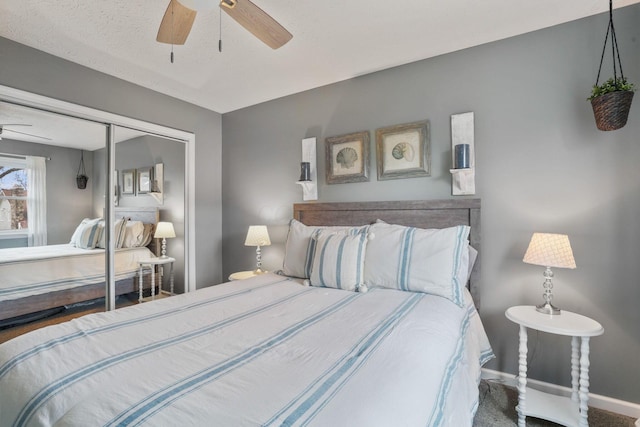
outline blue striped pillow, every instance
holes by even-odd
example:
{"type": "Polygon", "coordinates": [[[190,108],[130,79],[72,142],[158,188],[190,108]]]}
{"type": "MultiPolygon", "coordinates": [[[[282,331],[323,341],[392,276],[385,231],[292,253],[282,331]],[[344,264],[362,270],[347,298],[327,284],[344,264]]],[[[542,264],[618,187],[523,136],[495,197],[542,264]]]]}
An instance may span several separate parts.
{"type": "Polygon", "coordinates": [[[315,243],[311,237],[320,231],[349,233],[354,234],[367,229],[368,226],[351,227],[347,226],[308,226],[292,218],[289,225],[289,230],[285,246],[285,254],[281,274],[293,277],[306,278],[310,278],[311,269],[315,252],[315,243]]]}
{"type": "MultiPolygon", "coordinates": [[[[114,248],[122,248],[124,243],[124,238],[126,231],[126,227],[128,220],[124,217],[117,220],[114,224],[114,248]]],[[[105,223],[102,219],[99,226],[100,228],[98,242],[96,247],[101,248],[106,248],[106,242],[105,223]]]]}
{"type": "Polygon", "coordinates": [[[432,294],[447,298],[460,306],[464,305],[464,292],[469,264],[468,236],[470,228],[464,225],[441,229],[423,229],[383,223],[376,223],[370,227],[371,234],[375,236],[367,246],[365,262],[364,283],[370,287],[380,287],[432,294]]]}
{"type": "MultiPolygon", "coordinates": [[[[101,219],[99,218],[92,219],[88,218],[84,218],[78,226],[74,232],[71,238],[69,243],[73,246],[80,247],[79,242],[81,236],[88,226],[98,224],[101,219]]],[[[86,238],[84,242],[87,242],[86,238]]]]}
{"type": "Polygon", "coordinates": [[[75,234],[74,232],[75,241],[74,243],[76,247],[83,249],[93,249],[95,248],[99,238],[99,222],[88,222],[86,223],[82,223],[77,229],[75,234]]]}
{"type": "Polygon", "coordinates": [[[328,287],[353,291],[357,289],[362,285],[364,277],[364,264],[367,235],[366,228],[360,232],[353,234],[322,232],[316,233],[312,238],[315,250],[310,278],[312,286],[328,287]]]}

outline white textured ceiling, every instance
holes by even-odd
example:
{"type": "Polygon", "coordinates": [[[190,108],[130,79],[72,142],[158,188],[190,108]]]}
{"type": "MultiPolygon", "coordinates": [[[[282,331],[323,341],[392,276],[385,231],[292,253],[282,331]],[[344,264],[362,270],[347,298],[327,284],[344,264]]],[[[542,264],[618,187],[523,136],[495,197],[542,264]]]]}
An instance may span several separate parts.
{"type": "MultiPolygon", "coordinates": [[[[252,0],[293,34],[293,39],[282,48],[274,51],[259,41],[224,13],[222,17],[223,53],[218,53],[219,9],[199,13],[185,46],[175,46],[175,64],[169,62],[170,46],[155,42],[158,27],[169,0],[1,0],[0,5],[0,35],[15,41],[137,84],[221,113],[227,112],[273,99],[372,72],[566,22],[606,11],[609,6],[607,0],[409,0],[394,2],[383,0],[345,0],[341,2],[310,0],[252,0]]],[[[614,8],[640,2],[640,0],[614,0],[614,8]]]]}
{"type": "MultiPolygon", "coordinates": [[[[106,135],[105,126],[100,124],[80,119],[4,102],[0,102],[0,125],[2,129],[1,138],[22,141],[93,151],[105,147],[106,135]]],[[[116,127],[114,134],[114,142],[122,142],[145,134],[142,132],[120,127],[116,127]]]]}

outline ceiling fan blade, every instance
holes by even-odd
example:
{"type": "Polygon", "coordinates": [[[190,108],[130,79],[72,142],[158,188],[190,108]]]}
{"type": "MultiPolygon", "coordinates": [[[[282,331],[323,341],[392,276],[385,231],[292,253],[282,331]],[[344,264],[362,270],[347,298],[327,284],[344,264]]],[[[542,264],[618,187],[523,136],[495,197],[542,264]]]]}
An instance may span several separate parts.
{"type": "Polygon", "coordinates": [[[236,21],[255,36],[273,49],[277,49],[287,43],[293,36],[286,29],[260,8],[248,0],[235,0],[235,5],[233,0],[223,0],[220,7],[236,21]]]}
{"type": "MultiPolygon", "coordinates": [[[[3,132],[10,132],[28,136],[34,137],[42,139],[51,141],[52,139],[50,138],[37,135],[24,132],[17,131],[5,128],[5,127],[2,128],[3,132]]],[[[30,126],[32,125],[27,125],[30,126]]]]}
{"type": "Polygon", "coordinates": [[[159,28],[156,41],[163,43],[178,45],[184,45],[189,34],[196,16],[196,11],[187,8],[176,0],[170,0],[169,4],[167,8],[159,28]]]}

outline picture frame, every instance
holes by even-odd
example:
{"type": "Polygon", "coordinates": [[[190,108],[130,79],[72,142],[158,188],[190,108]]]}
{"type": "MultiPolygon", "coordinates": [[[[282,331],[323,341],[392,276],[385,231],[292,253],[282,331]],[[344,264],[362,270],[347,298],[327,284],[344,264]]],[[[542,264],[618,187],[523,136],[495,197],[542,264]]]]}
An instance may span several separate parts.
{"type": "Polygon", "coordinates": [[[429,120],[415,122],[395,125],[376,129],[377,180],[386,180],[431,176],[429,120]]]}
{"type": "Polygon", "coordinates": [[[370,135],[369,131],[362,131],[339,136],[329,137],[325,139],[326,164],[326,180],[327,184],[333,184],[363,182],[369,181],[370,145],[370,135]]]}
{"type": "Polygon", "coordinates": [[[152,191],[151,190],[153,179],[153,167],[146,167],[142,168],[137,168],[137,194],[146,194],[152,191]]]}
{"type": "Polygon", "coordinates": [[[122,174],[121,195],[134,195],[136,188],[136,169],[130,169],[128,170],[123,170],[122,174]]]}

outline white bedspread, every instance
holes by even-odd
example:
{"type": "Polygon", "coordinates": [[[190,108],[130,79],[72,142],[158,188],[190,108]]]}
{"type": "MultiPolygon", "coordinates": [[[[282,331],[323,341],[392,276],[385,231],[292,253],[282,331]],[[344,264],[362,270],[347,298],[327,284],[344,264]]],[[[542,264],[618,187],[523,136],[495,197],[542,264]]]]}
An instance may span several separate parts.
{"type": "Polygon", "coordinates": [[[233,282],[112,312],[91,315],[21,336],[0,346],[0,426],[92,426],[96,425],[203,426],[470,426],[477,406],[480,366],[493,355],[474,306],[460,308],[444,298],[417,293],[377,289],[364,294],[334,289],[306,287],[295,281],[268,273],[249,280],[233,282]]]}
{"type": "MultiPolygon", "coordinates": [[[[43,246],[18,248],[0,249],[0,301],[8,300],[60,290],[67,289],[104,281],[105,267],[105,249],[80,249],[68,244],[43,246]]],[[[146,247],[117,249],[114,256],[114,267],[117,280],[135,276],[139,267],[138,260],[151,258],[155,255],[146,247]]]]}

